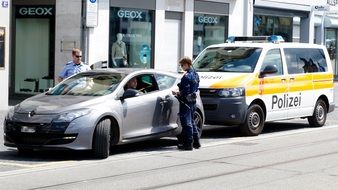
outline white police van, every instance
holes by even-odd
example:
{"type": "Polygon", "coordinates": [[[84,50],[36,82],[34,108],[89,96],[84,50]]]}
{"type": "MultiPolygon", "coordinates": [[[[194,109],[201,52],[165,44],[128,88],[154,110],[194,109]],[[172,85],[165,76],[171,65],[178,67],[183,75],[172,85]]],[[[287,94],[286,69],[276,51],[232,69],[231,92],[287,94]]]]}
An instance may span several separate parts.
{"type": "MultiPolygon", "coordinates": [[[[326,121],[327,113],[334,111],[333,73],[331,64],[328,53],[325,47],[321,45],[300,43],[290,43],[266,42],[260,43],[253,41],[262,37],[254,37],[252,38],[243,37],[239,38],[230,38],[235,43],[227,43],[210,46],[203,50],[194,61],[193,65],[200,77],[200,93],[204,107],[206,117],[205,124],[228,125],[239,125],[242,132],[246,135],[256,135],[260,134],[266,121],[272,121],[289,119],[294,118],[307,118],[310,126],[317,127],[323,126],[326,121]],[[238,40],[250,40],[252,42],[235,42],[238,40]]],[[[271,36],[266,39],[283,39],[279,37],[271,36]]]]}

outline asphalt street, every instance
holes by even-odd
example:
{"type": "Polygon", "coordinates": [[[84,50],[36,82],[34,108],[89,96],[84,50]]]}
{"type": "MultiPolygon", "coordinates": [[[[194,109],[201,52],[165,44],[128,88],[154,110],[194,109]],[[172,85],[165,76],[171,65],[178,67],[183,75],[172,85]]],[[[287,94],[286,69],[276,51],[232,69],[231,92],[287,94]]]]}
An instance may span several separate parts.
{"type": "MultiPolygon", "coordinates": [[[[298,119],[271,123],[267,123],[262,134],[256,137],[243,137],[236,127],[205,126],[201,141],[203,147],[199,150],[195,150],[191,152],[183,152],[176,149],[176,139],[168,138],[114,147],[109,158],[104,160],[93,159],[87,151],[39,151],[29,155],[18,155],[16,149],[4,147],[2,143],[0,145],[0,189],[270,189],[336,189],[338,182],[338,99],[336,98],[336,110],[328,115],[326,125],[320,128],[309,128],[306,119],[298,119]]],[[[3,142],[2,127],[5,112],[0,112],[0,141],[3,142]]],[[[338,97],[338,89],[335,87],[335,98],[338,97]]]]}

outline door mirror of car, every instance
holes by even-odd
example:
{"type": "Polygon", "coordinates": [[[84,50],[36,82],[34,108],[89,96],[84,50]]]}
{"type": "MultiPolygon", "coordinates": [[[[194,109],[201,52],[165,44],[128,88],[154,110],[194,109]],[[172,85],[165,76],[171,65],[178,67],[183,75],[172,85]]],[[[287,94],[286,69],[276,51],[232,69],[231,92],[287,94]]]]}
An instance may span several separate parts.
{"type": "Polygon", "coordinates": [[[140,94],[140,92],[138,90],[134,89],[127,89],[123,94],[121,98],[122,99],[123,99],[139,96],[140,94]]]}
{"type": "Polygon", "coordinates": [[[260,78],[266,76],[268,74],[273,74],[278,72],[278,70],[276,66],[274,65],[267,65],[260,73],[260,78]]]}

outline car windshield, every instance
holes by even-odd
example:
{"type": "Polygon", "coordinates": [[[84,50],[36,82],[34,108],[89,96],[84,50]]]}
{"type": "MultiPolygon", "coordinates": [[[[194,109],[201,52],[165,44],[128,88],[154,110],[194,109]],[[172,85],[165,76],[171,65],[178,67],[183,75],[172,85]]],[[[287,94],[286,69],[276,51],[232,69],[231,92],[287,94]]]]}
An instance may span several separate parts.
{"type": "Polygon", "coordinates": [[[85,96],[101,96],[112,93],[124,77],[124,76],[119,73],[97,73],[91,72],[89,73],[82,73],[75,75],[72,77],[67,79],[46,93],[46,95],[64,95],[85,96]]]}
{"type": "Polygon", "coordinates": [[[241,72],[250,73],[254,71],[257,62],[261,52],[263,48],[251,47],[219,47],[215,48],[209,48],[204,51],[194,62],[193,66],[197,71],[204,72],[241,72]]]}

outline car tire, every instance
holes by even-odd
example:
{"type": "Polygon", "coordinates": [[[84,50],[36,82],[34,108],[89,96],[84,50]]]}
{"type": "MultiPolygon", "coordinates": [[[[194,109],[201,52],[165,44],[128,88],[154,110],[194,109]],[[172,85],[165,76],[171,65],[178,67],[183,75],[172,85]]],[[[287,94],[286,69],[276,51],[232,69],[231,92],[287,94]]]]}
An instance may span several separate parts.
{"type": "Polygon", "coordinates": [[[319,99],[316,103],[314,110],[313,115],[307,118],[310,126],[313,127],[320,127],[324,125],[326,121],[327,115],[327,107],[325,103],[322,99],[319,99]]]}
{"type": "Polygon", "coordinates": [[[201,115],[198,111],[195,111],[194,115],[194,119],[193,121],[195,124],[196,125],[199,136],[200,137],[201,137],[203,129],[203,119],[201,115]]]}
{"type": "Polygon", "coordinates": [[[247,136],[255,136],[259,135],[262,131],[264,126],[265,118],[265,116],[263,110],[259,105],[255,104],[250,106],[247,112],[244,123],[240,125],[240,129],[243,134],[247,136]]]}
{"type": "Polygon", "coordinates": [[[98,158],[102,158],[103,159],[108,157],[110,152],[110,146],[111,126],[110,128],[111,121],[108,119],[104,119],[98,123],[95,129],[93,140],[93,148],[92,146],[94,156],[98,158]]]}

